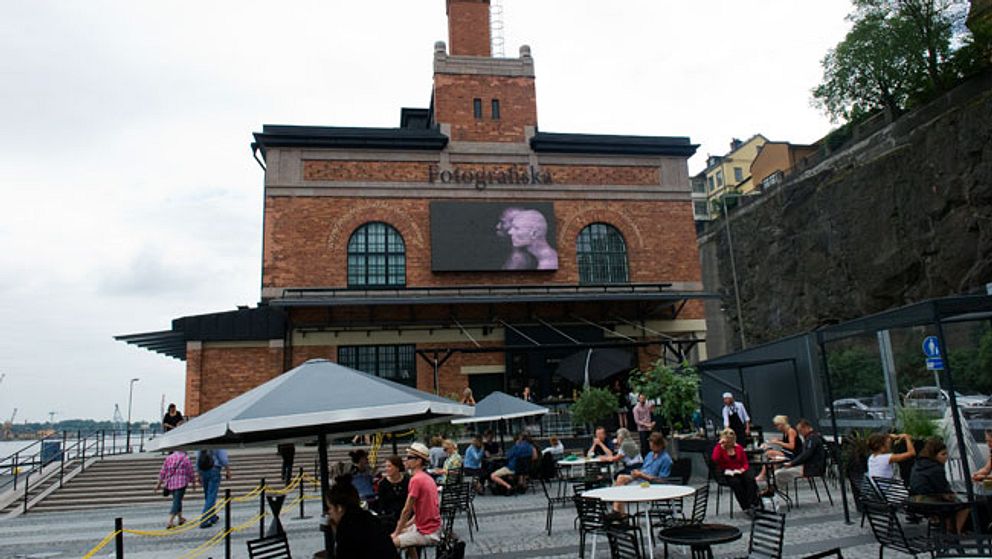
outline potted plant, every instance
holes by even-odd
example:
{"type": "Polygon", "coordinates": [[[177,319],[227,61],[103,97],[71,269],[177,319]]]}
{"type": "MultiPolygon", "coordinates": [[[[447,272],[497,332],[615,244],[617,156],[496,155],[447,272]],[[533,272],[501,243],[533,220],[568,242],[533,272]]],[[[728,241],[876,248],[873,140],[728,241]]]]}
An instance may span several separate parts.
{"type": "Polygon", "coordinates": [[[607,389],[591,387],[582,391],[570,408],[571,415],[574,423],[595,425],[604,419],[616,413],[617,403],[616,395],[607,389]]]}
{"type": "MultiPolygon", "coordinates": [[[[901,432],[909,435],[912,440],[917,454],[921,451],[927,439],[942,436],[936,421],[931,418],[926,410],[912,407],[900,407],[897,411],[897,423],[901,432]]],[[[909,459],[898,463],[902,479],[908,482],[915,459],[909,459]]]]}
{"type": "Polygon", "coordinates": [[[686,362],[673,368],[660,359],[653,363],[651,367],[645,370],[633,370],[629,378],[629,383],[635,392],[644,394],[647,399],[660,402],[655,407],[655,413],[661,420],[662,424],[676,431],[691,427],[691,416],[699,407],[698,391],[699,387],[699,376],[697,371],[686,362]]]}

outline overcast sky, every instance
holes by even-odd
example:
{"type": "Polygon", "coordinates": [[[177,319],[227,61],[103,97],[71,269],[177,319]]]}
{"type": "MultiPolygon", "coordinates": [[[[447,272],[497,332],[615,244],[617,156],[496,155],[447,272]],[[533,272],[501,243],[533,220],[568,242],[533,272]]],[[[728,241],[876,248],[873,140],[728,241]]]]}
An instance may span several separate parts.
{"type": "MultiPolygon", "coordinates": [[[[171,2],[6,0],[0,20],[0,184],[4,206],[0,226],[0,360],[0,422],[18,408],[18,421],[82,417],[110,419],[116,402],[127,414],[128,380],[135,377],[134,418],[155,420],[163,398],[183,404],[185,363],[114,341],[112,335],[168,329],[174,317],[235,309],[259,301],[262,173],[250,155],[251,134],[265,124],[398,126],[400,107],[426,107],[431,93],[433,42],[447,39],[444,0],[250,2],[246,1],[171,2]]],[[[699,172],[707,154],[723,154],[731,140],[761,133],[770,139],[806,143],[822,137],[831,125],[809,102],[809,90],[820,80],[820,58],[846,34],[847,0],[623,0],[504,0],[506,54],[515,57],[521,44],[531,45],[536,67],[539,123],[542,131],[687,136],[701,145],[689,168],[699,172]]]]}

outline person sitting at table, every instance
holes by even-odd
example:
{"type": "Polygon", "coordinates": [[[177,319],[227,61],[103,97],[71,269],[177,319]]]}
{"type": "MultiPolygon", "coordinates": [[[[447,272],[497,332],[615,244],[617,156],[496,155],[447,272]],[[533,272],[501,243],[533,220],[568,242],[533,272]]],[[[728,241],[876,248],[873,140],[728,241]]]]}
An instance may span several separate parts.
{"type": "Polygon", "coordinates": [[[444,484],[447,479],[448,473],[454,470],[461,469],[463,463],[462,458],[458,451],[457,445],[451,439],[445,439],[442,443],[442,447],[446,454],[446,458],[441,468],[435,470],[431,472],[436,478],[438,484],[444,484]]]}
{"type": "MultiPolygon", "coordinates": [[[[948,459],[948,452],[945,443],[938,437],[934,437],[927,440],[915,461],[911,472],[909,486],[910,508],[914,503],[924,505],[946,505],[954,511],[953,503],[958,503],[957,497],[949,484],[945,474],[945,465],[948,459]]],[[[947,529],[957,534],[961,533],[970,513],[969,508],[962,503],[959,510],[956,510],[953,518],[947,518],[947,529]]]]}
{"type": "Polygon", "coordinates": [[[384,460],[383,466],[384,474],[377,484],[377,498],[372,508],[378,513],[380,520],[390,532],[395,529],[396,523],[405,504],[408,490],[409,478],[406,473],[401,458],[397,455],[391,455],[384,460]]]}
{"type": "MultiPolygon", "coordinates": [[[[777,415],[772,419],[774,427],[784,436],[780,439],[774,439],[765,444],[766,449],[765,456],[771,458],[783,457],[788,460],[794,458],[798,451],[802,448],[803,442],[802,438],[794,428],[790,425],[788,416],[782,415],[777,415]]],[[[756,477],[757,482],[765,479],[766,471],[764,465],[759,473],[756,477]]]]}
{"type": "Polygon", "coordinates": [[[611,442],[607,440],[607,435],[605,427],[600,426],[595,429],[593,440],[588,452],[591,457],[599,457],[606,460],[612,459],[614,455],[614,449],[611,442]]]}
{"type": "Polygon", "coordinates": [[[383,524],[370,513],[362,509],[359,496],[349,475],[337,477],[327,496],[327,509],[328,519],[335,532],[335,556],[339,559],[363,559],[398,558],[398,553],[383,524]]]}
{"type": "Polygon", "coordinates": [[[446,460],[448,455],[443,448],[443,438],[439,436],[434,436],[430,438],[429,458],[430,462],[428,472],[431,476],[436,478],[438,474],[433,473],[443,468],[444,461],[446,460]]]}
{"type": "Polygon", "coordinates": [[[992,429],[986,429],[984,433],[986,443],[989,449],[990,453],[989,459],[984,466],[976,471],[972,476],[972,480],[976,482],[980,482],[992,479],[992,429]]]}
{"type": "Polygon", "coordinates": [[[436,546],[440,540],[442,526],[440,514],[438,489],[434,481],[424,470],[429,465],[429,449],[421,443],[415,442],[407,450],[404,463],[412,474],[409,482],[407,499],[391,537],[395,546],[401,549],[407,549],[407,559],[417,558],[416,547],[427,546],[436,546]]]}
{"type": "Polygon", "coordinates": [[[518,490],[522,489],[526,491],[526,486],[522,485],[519,478],[529,473],[523,469],[529,466],[530,462],[536,458],[536,452],[534,448],[527,440],[523,433],[519,433],[515,438],[515,443],[507,454],[507,465],[493,472],[490,476],[490,482],[503,488],[508,496],[514,494],[513,487],[506,481],[502,478],[521,474],[518,477],[518,490]]]}
{"type": "Polygon", "coordinates": [[[357,449],[348,453],[351,458],[352,464],[350,475],[352,483],[357,491],[361,499],[365,501],[370,501],[374,500],[376,496],[372,481],[372,473],[368,458],[368,452],[363,449],[357,449]]]}
{"type": "Polygon", "coordinates": [[[869,436],[867,444],[871,454],[867,459],[867,475],[871,478],[896,478],[892,464],[898,463],[916,457],[916,452],[911,437],[905,434],[895,434],[875,433],[869,436]],[[905,441],[906,451],[896,454],[891,451],[892,444],[899,440],[905,441]]]}
{"type": "Polygon", "coordinates": [[[500,447],[498,443],[494,439],[494,434],[492,430],[488,428],[483,435],[483,439],[484,459],[488,460],[501,454],[500,447]]]}
{"type": "Polygon", "coordinates": [[[565,450],[563,445],[556,435],[551,435],[549,438],[549,446],[542,450],[542,454],[552,454],[556,460],[561,459],[564,455],[565,450]]]}
{"type": "Polygon", "coordinates": [[[728,428],[721,432],[718,444],[714,448],[712,452],[712,460],[718,473],[723,475],[727,483],[731,488],[739,505],[749,516],[753,515],[753,508],[758,505],[757,486],[753,472],[749,469],[749,462],[742,446],[737,444],[735,431],[728,428]]]}
{"type": "Polygon", "coordinates": [[[640,453],[638,444],[634,441],[632,436],[628,429],[624,428],[618,429],[614,447],[616,450],[611,458],[600,458],[601,461],[614,462],[618,462],[622,464],[619,474],[629,474],[636,466],[640,466],[643,461],[640,453]]]}
{"type": "MultiPolygon", "coordinates": [[[[786,486],[799,477],[823,475],[826,469],[826,448],[821,434],[815,431],[807,419],[800,419],[797,423],[796,428],[803,440],[802,450],[798,455],[782,464],[782,468],[775,472],[776,482],[786,486]]],[[[777,489],[774,485],[769,484],[761,496],[772,496],[777,489]]]]}
{"type": "Polygon", "coordinates": [[[481,494],[483,490],[482,482],[483,478],[483,466],[484,452],[482,442],[478,437],[473,437],[466,451],[463,464],[464,468],[464,475],[473,479],[474,489],[477,493],[481,494]]]}
{"type": "MultiPolygon", "coordinates": [[[[663,434],[654,431],[649,437],[649,446],[650,450],[644,459],[640,469],[634,469],[629,475],[625,474],[619,475],[613,486],[622,486],[632,483],[648,482],[654,484],[665,483],[671,471],[672,459],[666,449],[667,444],[663,434]]],[[[624,503],[616,502],[613,509],[618,513],[624,514],[624,503]]]]}

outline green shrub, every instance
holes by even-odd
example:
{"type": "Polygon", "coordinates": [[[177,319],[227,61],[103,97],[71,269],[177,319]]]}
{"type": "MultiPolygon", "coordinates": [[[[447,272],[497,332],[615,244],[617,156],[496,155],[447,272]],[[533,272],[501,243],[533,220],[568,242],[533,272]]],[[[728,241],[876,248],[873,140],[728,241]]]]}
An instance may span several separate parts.
{"type": "Polygon", "coordinates": [[[617,411],[618,407],[617,396],[605,388],[597,388],[591,387],[582,391],[575,402],[571,407],[571,414],[574,421],[580,423],[596,424],[617,411]]]}
{"type": "Polygon", "coordinates": [[[699,376],[697,371],[685,362],[675,368],[668,365],[661,360],[656,360],[648,370],[633,370],[629,378],[629,383],[635,392],[644,394],[648,400],[659,400],[660,404],[655,407],[655,413],[662,418],[664,424],[678,430],[688,425],[688,419],[699,406],[698,392],[699,388],[699,376]]]}
{"type": "Polygon", "coordinates": [[[915,440],[924,440],[928,438],[940,435],[938,428],[937,423],[929,417],[926,411],[916,408],[903,407],[898,409],[897,414],[898,423],[901,431],[909,435],[915,440]]]}

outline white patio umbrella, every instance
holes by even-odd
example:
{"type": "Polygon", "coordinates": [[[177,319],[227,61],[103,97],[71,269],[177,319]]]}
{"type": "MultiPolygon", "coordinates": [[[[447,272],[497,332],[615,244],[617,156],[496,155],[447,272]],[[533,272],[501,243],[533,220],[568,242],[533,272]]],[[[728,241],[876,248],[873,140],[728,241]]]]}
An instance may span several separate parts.
{"type": "MultiPolygon", "coordinates": [[[[537,405],[522,399],[511,396],[499,391],[494,391],[477,403],[475,407],[475,416],[458,418],[451,421],[452,424],[474,423],[498,421],[502,427],[502,421],[518,418],[546,414],[549,410],[542,406],[537,405]]],[[[503,429],[499,429],[500,445],[503,448],[503,429]]]]}

